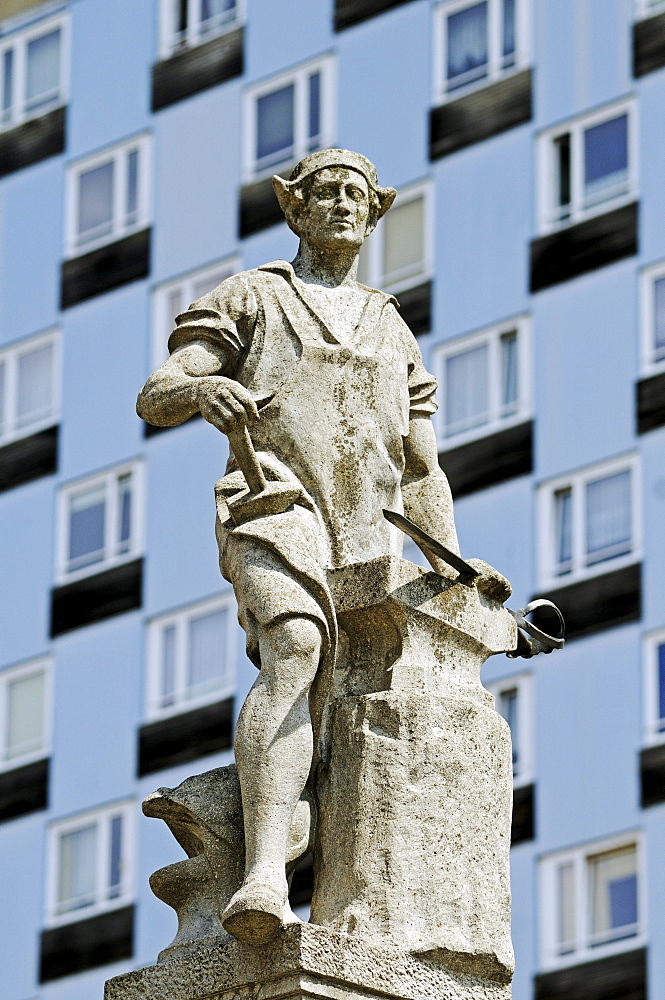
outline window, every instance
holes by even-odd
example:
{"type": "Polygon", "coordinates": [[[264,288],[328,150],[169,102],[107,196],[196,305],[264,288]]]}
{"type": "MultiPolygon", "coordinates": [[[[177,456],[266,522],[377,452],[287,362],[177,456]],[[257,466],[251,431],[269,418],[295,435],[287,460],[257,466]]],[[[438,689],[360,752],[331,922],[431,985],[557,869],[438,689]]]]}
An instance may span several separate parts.
{"type": "Polygon", "coordinates": [[[20,32],[0,40],[0,94],[1,98],[0,129],[8,129],[43,114],[64,103],[66,99],[65,67],[67,63],[68,21],[61,16],[41,21],[20,32]]]}
{"type": "Polygon", "coordinates": [[[650,374],[658,370],[665,369],[665,261],[643,271],[641,277],[641,315],[642,337],[642,368],[645,374],[650,374]]]}
{"type": "Polygon", "coordinates": [[[333,60],[326,59],[308,63],[291,72],[272,78],[247,92],[246,120],[249,124],[246,134],[246,167],[248,179],[274,172],[277,168],[298,160],[308,153],[332,145],[333,60]]]}
{"type": "Polygon", "coordinates": [[[375,232],[364,244],[359,258],[358,280],[370,286],[399,291],[417,284],[431,275],[431,235],[430,230],[431,208],[429,202],[429,187],[420,185],[400,192],[390,210],[380,221],[375,232]]]}
{"type": "Polygon", "coordinates": [[[110,242],[146,226],[149,218],[148,193],[149,161],[149,138],[144,134],[79,162],[70,168],[68,179],[67,254],[72,256],[110,242]]]}
{"type": "Polygon", "coordinates": [[[539,137],[540,171],[540,227],[542,231],[549,231],[580,221],[584,218],[618,206],[634,198],[636,189],[636,152],[634,109],[627,101],[548,131],[539,137]]]}
{"type": "Polygon", "coordinates": [[[528,12],[528,0],[452,0],[441,4],[436,12],[435,29],[435,101],[455,99],[465,89],[484,85],[525,66],[526,62],[525,50],[529,32],[526,20],[528,12]]]}
{"type": "Polygon", "coordinates": [[[561,584],[635,560],[639,547],[637,524],[637,471],[635,459],[622,458],[581,472],[541,487],[540,492],[542,535],[541,550],[544,584],[561,584]]]}
{"type": "Polygon", "coordinates": [[[61,582],[91,574],[136,557],[141,549],[141,524],[140,511],[142,467],[136,463],[111,470],[103,474],[80,481],[63,489],[59,497],[59,528],[58,575],[61,582]]]}
{"type": "Polygon", "coordinates": [[[26,340],[0,351],[0,445],[31,434],[52,424],[57,421],[58,408],[57,391],[59,362],[58,339],[56,332],[49,332],[26,340]]]}
{"type": "Polygon", "coordinates": [[[233,605],[232,596],[228,595],[188,607],[155,619],[148,624],[147,716],[154,717],[171,714],[228,697],[233,694],[235,685],[235,643],[233,605]]]}
{"type": "Polygon", "coordinates": [[[642,904],[639,882],[640,862],[640,844],[637,836],[629,839],[619,839],[559,853],[541,860],[541,958],[543,966],[578,963],[599,957],[608,951],[636,947],[635,938],[643,933],[642,904]]]}
{"type": "Polygon", "coordinates": [[[153,307],[153,342],[152,357],[153,369],[159,367],[168,356],[168,339],[174,327],[175,317],[201,296],[212,290],[225,279],[239,271],[240,265],[239,259],[234,257],[189,273],[176,280],[159,286],[154,290],[153,307]]]}
{"type": "Polygon", "coordinates": [[[185,47],[199,44],[234,27],[239,21],[241,0],[161,0],[160,9],[160,56],[166,58],[185,47]]]}
{"type": "Polygon", "coordinates": [[[645,702],[645,743],[650,744],[661,743],[665,742],[665,628],[646,636],[644,643],[644,657],[645,671],[644,680],[645,702]]]}
{"type": "Polygon", "coordinates": [[[486,685],[490,693],[494,695],[496,709],[509,725],[511,733],[514,785],[530,784],[533,778],[533,746],[531,726],[533,715],[532,702],[531,675],[524,674],[516,677],[512,677],[486,685]]]}
{"type": "Polygon", "coordinates": [[[441,346],[435,351],[435,373],[438,379],[441,405],[436,417],[440,439],[447,445],[480,436],[524,420],[530,409],[528,378],[529,366],[529,332],[527,319],[523,317],[481,331],[441,346]]]}
{"type": "Polygon", "coordinates": [[[0,771],[15,768],[47,756],[50,738],[49,726],[50,714],[50,659],[42,658],[4,670],[0,675],[0,771]]]}
{"type": "Polygon", "coordinates": [[[132,885],[132,804],[124,802],[75,816],[53,825],[50,831],[49,860],[49,880],[47,894],[47,919],[50,924],[79,920],[99,912],[125,905],[131,899],[132,885]]]}

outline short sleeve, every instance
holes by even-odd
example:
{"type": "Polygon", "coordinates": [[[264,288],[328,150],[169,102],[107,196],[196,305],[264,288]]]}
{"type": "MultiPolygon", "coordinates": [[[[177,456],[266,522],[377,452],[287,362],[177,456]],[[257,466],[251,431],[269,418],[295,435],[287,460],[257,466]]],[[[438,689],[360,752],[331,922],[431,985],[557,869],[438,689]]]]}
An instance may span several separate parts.
{"type": "Polygon", "coordinates": [[[179,348],[196,341],[207,342],[224,355],[229,369],[233,369],[239,356],[245,352],[251,338],[257,314],[257,300],[246,272],[227,279],[211,292],[203,296],[190,305],[188,309],[176,317],[176,326],[169,338],[168,346],[171,353],[179,348]]]}
{"type": "Polygon", "coordinates": [[[408,387],[410,401],[409,416],[431,416],[438,408],[435,396],[437,388],[437,381],[424,367],[421,354],[414,337],[411,347],[409,362],[408,387]]]}

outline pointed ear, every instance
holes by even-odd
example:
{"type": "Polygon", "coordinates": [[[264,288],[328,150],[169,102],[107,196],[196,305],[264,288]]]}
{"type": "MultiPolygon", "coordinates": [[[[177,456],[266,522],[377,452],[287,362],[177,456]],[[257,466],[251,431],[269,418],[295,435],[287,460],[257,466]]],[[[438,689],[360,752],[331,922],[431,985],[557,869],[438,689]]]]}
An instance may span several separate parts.
{"type": "Polygon", "coordinates": [[[292,193],[292,184],[278,175],[273,175],[272,180],[272,184],[281,209],[285,216],[294,207],[295,199],[292,193]]]}
{"type": "Polygon", "coordinates": [[[396,196],[396,189],[388,187],[378,187],[376,191],[380,207],[377,221],[386,213],[391,206],[396,196]]]}

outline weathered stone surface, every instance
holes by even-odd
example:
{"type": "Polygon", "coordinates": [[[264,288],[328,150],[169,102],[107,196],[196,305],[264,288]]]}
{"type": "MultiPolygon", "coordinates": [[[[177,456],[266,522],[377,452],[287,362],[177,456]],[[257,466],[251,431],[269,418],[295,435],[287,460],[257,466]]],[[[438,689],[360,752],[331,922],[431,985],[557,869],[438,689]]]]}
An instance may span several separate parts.
{"type": "Polygon", "coordinates": [[[351,1000],[389,996],[401,1000],[510,1000],[510,987],[489,980],[456,974],[394,948],[307,924],[295,924],[282,929],[271,943],[258,947],[248,946],[236,941],[205,944],[190,952],[163,963],[115,978],[106,983],[104,1000],[245,1000],[249,997],[265,999],[283,997],[321,997],[333,1000],[351,1000]]]}

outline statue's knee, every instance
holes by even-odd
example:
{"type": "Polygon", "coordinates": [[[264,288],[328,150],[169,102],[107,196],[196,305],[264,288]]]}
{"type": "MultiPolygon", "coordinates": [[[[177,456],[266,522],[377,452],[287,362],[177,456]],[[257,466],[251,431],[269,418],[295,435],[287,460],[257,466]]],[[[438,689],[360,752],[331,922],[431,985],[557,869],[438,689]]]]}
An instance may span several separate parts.
{"type": "Polygon", "coordinates": [[[302,616],[293,616],[276,621],[270,628],[272,644],[278,646],[282,656],[290,657],[317,662],[320,655],[322,639],[320,627],[313,619],[302,616]]]}

